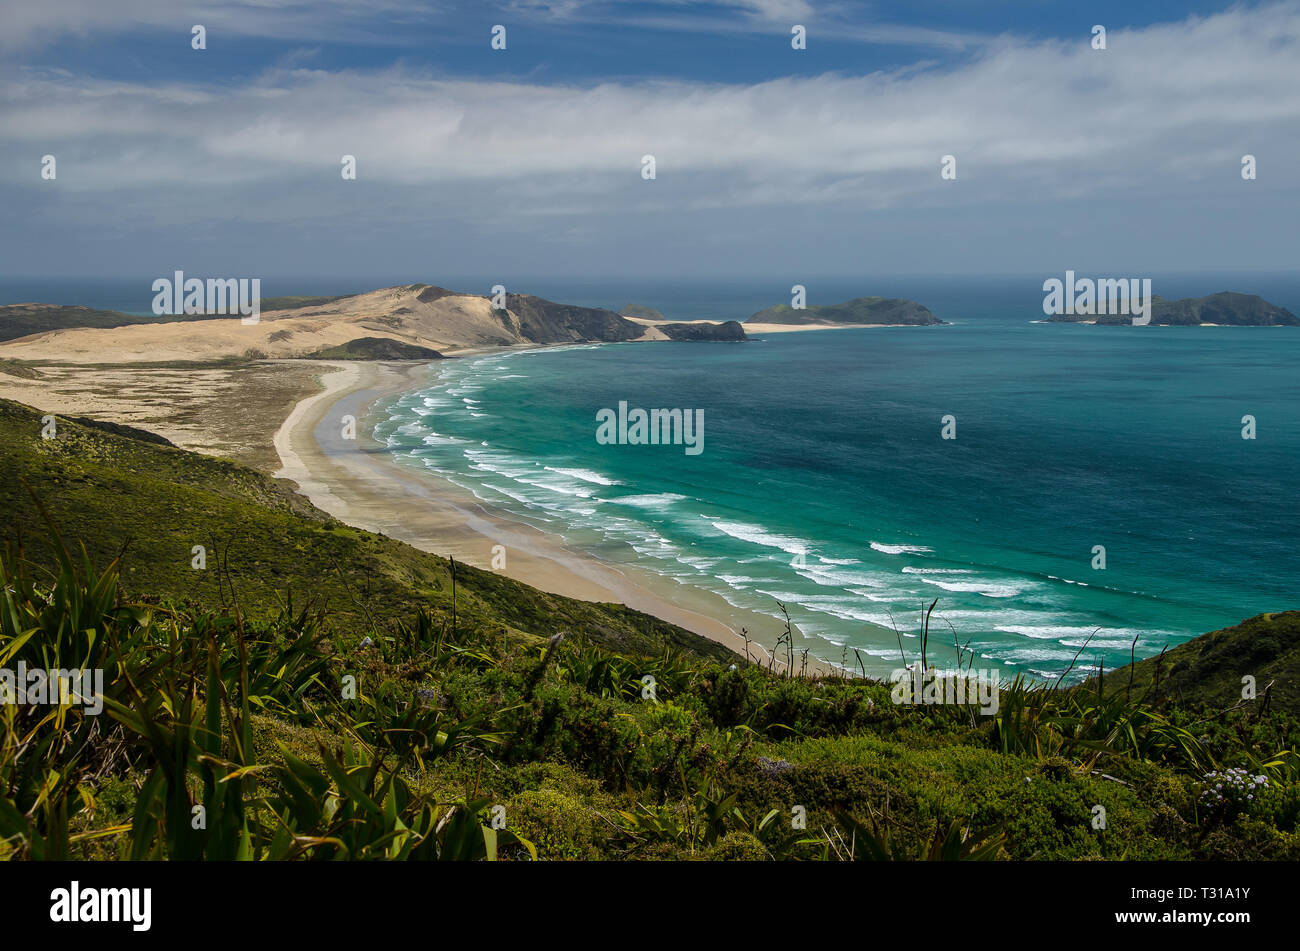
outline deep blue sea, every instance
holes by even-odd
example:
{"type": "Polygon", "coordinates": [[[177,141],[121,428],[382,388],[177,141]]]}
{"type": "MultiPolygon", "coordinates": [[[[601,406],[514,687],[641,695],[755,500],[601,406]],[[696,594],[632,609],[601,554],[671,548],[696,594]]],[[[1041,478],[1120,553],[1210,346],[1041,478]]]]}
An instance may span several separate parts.
{"type": "MultiPolygon", "coordinates": [[[[954,631],[988,665],[1053,677],[1090,640],[1075,669],[1126,664],[1135,638],[1138,657],[1258,613],[1298,607],[1300,451],[1300,328],[1116,328],[1039,323],[1045,275],[1000,278],[907,277],[806,281],[810,304],[833,303],[868,293],[917,299],[952,325],[775,334],[739,344],[618,344],[515,352],[445,361],[431,387],[387,401],[376,434],[393,453],[471,491],[492,509],[526,520],[607,561],[636,564],[773,617],[773,637],[783,603],[811,653],[838,664],[849,646],[876,660],[875,670],[898,666],[897,630],[915,634],[919,608],[937,598],[932,639],[951,645],[954,631]],[[689,456],[683,446],[605,445],[596,441],[597,412],[628,407],[703,409],[704,451],[689,456]],[[940,438],[944,416],[956,417],[956,439],[940,438]],[[1257,439],[1241,438],[1245,415],[1256,419],[1257,439]],[[1094,568],[1096,545],[1105,547],[1105,569],[1094,568]]],[[[697,283],[557,280],[532,279],[509,288],[572,303],[614,307],[639,302],[679,319],[737,319],[789,298],[790,281],[697,283]]],[[[1153,292],[1169,299],[1227,290],[1255,293],[1300,314],[1300,275],[1153,275],[1153,292]]],[[[344,292],[398,281],[263,282],[264,294],[344,292]]],[[[147,311],[147,281],[136,308],[130,294],[60,301],[147,311]]],[[[9,282],[0,284],[5,301],[47,299],[49,294],[9,282]]],[[[496,278],[434,282],[484,294],[496,278]]]]}

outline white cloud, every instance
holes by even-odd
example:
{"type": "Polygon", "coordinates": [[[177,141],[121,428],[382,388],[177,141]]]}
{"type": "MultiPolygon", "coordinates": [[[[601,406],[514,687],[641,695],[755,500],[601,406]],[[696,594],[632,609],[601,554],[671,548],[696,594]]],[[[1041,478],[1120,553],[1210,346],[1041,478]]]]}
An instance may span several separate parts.
{"type": "Polygon", "coordinates": [[[60,156],[60,182],[72,189],[334,180],[341,154],[357,155],[363,180],[410,187],[461,181],[497,183],[548,182],[548,204],[565,191],[576,198],[589,194],[594,177],[608,181],[610,202],[643,187],[713,205],[803,201],[901,201],[923,194],[961,202],[1030,184],[1046,193],[1071,194],[1100,176],[1111,186],[1153,189],[1224,172],[1220,165],[1241,152],[1265,153],[1274,169],[1300,152],[1300,87],[1295,83],[1300,3],[1253,10],[1238,9],[1207,19],[1110,34],[1109,50],[1093,51],[1084,38],[1073,44],[1008,40],[956,68],[780,79],[752,85],[663,82],[582,86],[448,80],[392,69],[368,74],[282,69],[237,88],[109,82],[62,73],[20,72],[0,90],[0,150],[34,167],[41,153],[60,156]],[[938,165],[944,153],[958,156],[958,183],[939,183],[938,165]],[[652,184],[639,180],[640,157],[655,154],[660,178],[652,184]]]}
{"type": "Polygon", "coordinates": [[[0,202],[23,227],[0,232],[0,254],[12,270],[62,260],[70,243],[92,248],[104,268],[139,258],[162,268],[180,252],[244,267],[297,260],[428,263],[433,249],[468,268],[519,261],[637,269],[626,248],[633,243],[663,268],[855,267],[861,262],[916,269],[1081,265],[1086,256],[1187,267],[1191,261],[1292,262],[1297,185],[1291,170],[1300,151],[1299,0],[1136,30],[1112,30],[1104,53],[1087,44],[1001,39],[957,66],[922,66],[861,76],[788,77],[751,85],[669,81],[581,85],[470,81],[403,69],[344,73],[284,66],[234,86],[106,81],[65,71],[10,69],[0,94],[0,202]],[[1260,181],[1240,181],[1240,156],[1248,151],[1259,159],[1260,181]],[[343,183],[338,160],[346,153],[358,158],[359,180],[343,183]],[[642,181],[639,160],[647,152],[658,158],[658,180],[642,181]],[[940,180],[940,156],[958,156],[958,181],[940,180]],[[41,155],[58,157],[58,182],[40,180],[41,155]]]}
{"type": "Polygon", "coordinates": [[[805,0],[734,0],[734,5],[750,11],[768,20],[793,23],[809,17],[813,12],[812,4],[805,0]]]}

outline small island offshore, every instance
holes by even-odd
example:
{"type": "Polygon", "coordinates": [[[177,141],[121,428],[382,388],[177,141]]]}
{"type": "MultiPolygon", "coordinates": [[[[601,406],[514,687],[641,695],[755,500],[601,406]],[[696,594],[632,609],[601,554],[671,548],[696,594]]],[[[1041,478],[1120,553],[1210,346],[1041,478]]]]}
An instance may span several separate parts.
{"type": "MultiPolygon", "coordinates": [[[[1255,327],[1300,326],[1300,318],[1284,308],[1270,303],[1259,296],[1225,291],[1202,297],[1167,301],[1157,295],[1151,297],[1150,326],[1222,326],[1255,327]]],[[[1080,323],[1117,326],[1134,324],[1133,318],[1127,315],[1105,314],[1092,316],[1085,314],[1053,314],[1043,322],[1080,323]]]]}
{"type": "Polygon", "coordinates": [[[868,296],[856,298],[836,305],[811,306],[798,309],[784,303],[753,314],[746,323],[758,324],[886,326],[929,326],[945,324],[925,306],[909,300],[868,296]]]}

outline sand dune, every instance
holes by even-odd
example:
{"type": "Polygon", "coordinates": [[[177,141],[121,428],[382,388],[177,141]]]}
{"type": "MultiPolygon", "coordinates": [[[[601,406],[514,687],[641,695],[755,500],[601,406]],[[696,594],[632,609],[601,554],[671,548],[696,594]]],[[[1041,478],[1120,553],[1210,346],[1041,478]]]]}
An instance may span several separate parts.
{"type": "Polygon", "coordinates": [[[456,294],[422,284],[377,290],[323,305],[262,313],[257,324],[244,324],[239,317],[168,323],[142,324],[103,329],[66,329],[31,335],[0,345],[0,358],[76,363],[121,363],[153,361],[208,361],[243,357],[298,358],[362,337],[388,338],[445,352],[474,347],[520,344],[519,320],[511,313],[494,313],[489,298],[456,294]]]}

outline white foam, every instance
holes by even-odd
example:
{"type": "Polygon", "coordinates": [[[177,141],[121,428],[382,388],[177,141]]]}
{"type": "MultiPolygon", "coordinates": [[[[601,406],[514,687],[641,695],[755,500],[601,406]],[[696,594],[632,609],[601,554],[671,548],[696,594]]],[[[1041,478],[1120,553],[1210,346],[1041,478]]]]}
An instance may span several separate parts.
{"type": "Polygon", "coordinates": [[[741,575],[718,574],[717,579],[734,588],[744,589],[747,585],[762,582],[764,579],[741,575]]]}
{"type": "Polygon", "coordinates": [[[563,495],[587,499],[591,497],[592,490],[584,486],[576,486],[571,483],[564,483],[553,480],[518,479],[522,483],[563,495]]]}
{"type": "Polygon", "coordinates": [[[1019,662],[1042,661],[1061,661],[1068,662],[1074,658],[1076,651],[1067,649],[1044,647],[1019,647],[1009,650],[990,650],[989,655],[992,659],[1004,661],[1009,660],[1019,662]]]}
{"type": "Polygon", "coordinates": [[[1048,575],[1048,577],[1054,580],[1061,581],[1067,584],[1088,587],[1092,586],[1087,583],[1075,580],[1061,578],[1056,576],[1048,575]]]}
{"type": "Polygon", "coordinates": [[[807,610],[825,614],[845,620],[864,621],[888,628],[892,624],[888,615],[875,612],[863,611],[861,606],[856,600],[833,596],[803,595],[798,593],[776,590],[762,590],[758,592],[786,604],[794,604],[807,610]]]}
{"type": "MultiPolygon", "coordinates": [[[[1012,633],[1035,639],[1043,639],[1056,640],[1067,637],[1086,637],[1095,633],[1101,634],[1102,629],[1097,626],[1041,625],[1006,624],[995,625],[995,630],[1007,633],[1012,633]]],[[[1124,633],[1121,629],[1105,632],[1113,635],[1124,633]]],[[[1129,634],[1138,634],[1134,631],[1129,634]]]]}
{"type": "Polygon", "coordinates": [[[547,470],[572,477],[584,481],[603,486],[611,486],[623,484],[616,480],[612,480],[601,474],[587,469],[554,467],[546,466],[547,470]]]}
{"type": "Polygon", "coordinates": [[[993,629],[1006,633],[1016,634],[1036,640],[1052,640],[1064,647],[1079,649],[1086,644],[1088,649],[1127,651],[1131,649],[1140,657],[1150,656],[1158,652],[1157,644],[1161,645],[1179,639],[1179,635],[1173,632],[1127,628],[1108,628],[1097,626],[1000,624],[993,629]]]}
{"type": "Polygon", "coordinates": [[[767,547],[776,548],[791,554],[807,553],[810,547],[809,543],[801,539],[769,532],[765,528],[744,523],[723,521],[712,521],[713,527],[727,535],[740,540],[767,547]]]}
{"type": "Polygon", "coordinates": [[[934,550],[926,546],[922,546],[899,544],[892,545],[873,541],[869,543],[872,549],[882,553],[894,555],[909,554],[921,554],[930,553],[934,550]]]}
{"type": "Polygon", "coordinates": [[[850,591],[876,603],[893,603],[899,600],[898,594],[880,594],[858,588],[851,588],[850,591]]]}
{"type": "Polygon", "coordinates": [[[615,504],[646,508],[657,509],[664,508],[687,497],[673,493],[659,493],[657,494],[633,495],[607,499],[606,501],[615,504]]]}
{"type": "Polygon", "coordinates": [[[946,581],[921,575],[918,579],[925,583],[937,586],[945,590],[961,593],[973,593],[992,598],[1009,598],[1017,596],[1023,593],[1028,587],[1021,585],[978,580],[967,582],[958,582],[946,581]]]}

